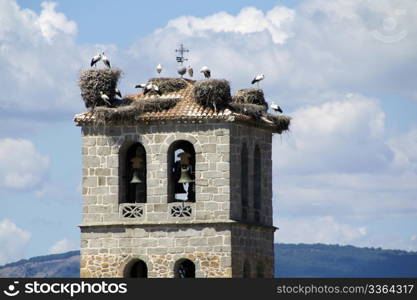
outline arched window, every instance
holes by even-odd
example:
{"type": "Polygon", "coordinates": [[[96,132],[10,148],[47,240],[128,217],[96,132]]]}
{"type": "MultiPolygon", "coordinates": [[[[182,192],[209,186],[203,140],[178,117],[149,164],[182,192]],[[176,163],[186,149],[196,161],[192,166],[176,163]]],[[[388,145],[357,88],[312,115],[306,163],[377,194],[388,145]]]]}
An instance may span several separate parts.
{"type": "Polygon", "coordinates": [[[195,278],[195,267],[194,263],[190,260],[186,259],[182,259],[176,262],[174,270],[175,278],[195,278]]]}
{"type": "Polygon", "coordinates": [[[126,278],[147,278],[148,276],[148,270],[145,262],[141,260],[137,259],[132,261],[127,265],[125,269],[124,276],[126,278]]]}
{"type": "Polygon", "coordinates": [[[250,278],[251,273],[250,266],[249,262],[246,259],[243,265],[243,278],[250,278]]]}
{"type": "Polygon", "coordinates": [[[242,219],[245,220],[247,219],[248,197],[248,153],[246,144],[245,143],[242,145],[241,154],[241,197],[242,215],[242,219]]]}
{"type": "MultiPolygon", "coordinates": [[[[254,152],[253,177],[253,199],[254,209],[257,210],[261,210],[262,195],[261,190],[262,180],[262,171],[261,173],[262,165],[261,154],[260,149],[258,145],[256,145],[255,148],[254,152]]],[[[259,211],[255,211],[255,221],[258,222],[260,221],[260,215],[259,211]]]]}
{"type": "Polygon", "coordinates": [[[120,170],[121,174],[120,187],[120,203],[146,203],[146,183],[147,179],[146,164],[146,152],[143,146],[139,143],[134,143],[127,148],[126,151],[121,152],[121,157],[120,170]]]}
{"type": "Polygon", "coordinates": [[[257,266],[257,278],[264,278],[264,270],[262,262],[259,262],[257,266]]]}
{"type": "Polygon", "coordinates": [[[177,202],[184,201],[195,202],[195,152],[194,147],[190,142],[181,140],[175,142],[169,147],[168,154],[168,202],[177,202]]]}

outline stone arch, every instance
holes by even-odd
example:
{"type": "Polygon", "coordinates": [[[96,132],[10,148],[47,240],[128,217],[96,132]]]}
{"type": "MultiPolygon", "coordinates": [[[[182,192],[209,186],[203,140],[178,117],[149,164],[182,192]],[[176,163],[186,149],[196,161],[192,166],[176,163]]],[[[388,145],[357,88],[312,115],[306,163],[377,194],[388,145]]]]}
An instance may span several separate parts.
{"type": "Polygon", "coordinates": [[[126,141],[119,149],[119,153],[118,157],[119,163],[118,173],[119,183],[119,203],[147,203],[147,152],[142,143],[133,141],[126,141]]]}
{"type": "Polygon", "coordinates": [[[189,259],[185,258],[181,258],[175,262],[174,269],[174,278],[195,278],[196,276],[196,267],[194,262],[189,259]]]}
{"type": "Polygon", "coordinates": [[[133,258],[126,264],[125,265],[123,269],[123,277],[126,278],[148,278],[148,274],[149,270],[147,263],[143,260],[138,258],[133,258]]]}
{"type": "Polygon", "coordinates": [[[177,140],[172,142],[167,151],[167,173],[168,183],[167,188],[168,202],[186,201],[195,202],[195,178],[196,154],[194,146],[192,143],[186,140],[177,140]],[[180,182],[186,179],[186,182],[180,182]]]}

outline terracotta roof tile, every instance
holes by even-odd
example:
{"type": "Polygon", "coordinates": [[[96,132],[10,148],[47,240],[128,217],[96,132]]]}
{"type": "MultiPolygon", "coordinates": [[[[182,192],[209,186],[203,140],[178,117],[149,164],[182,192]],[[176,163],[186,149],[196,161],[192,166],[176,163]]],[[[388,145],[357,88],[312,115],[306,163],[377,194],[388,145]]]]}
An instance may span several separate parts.
{"type": "MultiPolygon", "coordinates": [[[[139,121],[176,120],[192,120],[215,119],[232,121],[233,120],[249,122],[258,125],[269,127],[267,123],[261,120],[254,120],[252,117],[245,114],[233,111],[228,108],[220,109],[216,111],[212,108],[203,106],[197,103],[194,98],[194,81],[187,81],[187,87],[181,90],[164,94],[160,96],[155,94],[149,95],[144,95],[142,92],[137,94],[126,96],[126,97],[136,102],[150,100],[159,98],[170,99],[179,99],[175,106],[165,110],[153,112],[146,112],[139,115],[135,119],[139,121]]],[[[94,121],[94,115],[90,112],[76,115],[73,119],[79,124],[94,121]]]]}

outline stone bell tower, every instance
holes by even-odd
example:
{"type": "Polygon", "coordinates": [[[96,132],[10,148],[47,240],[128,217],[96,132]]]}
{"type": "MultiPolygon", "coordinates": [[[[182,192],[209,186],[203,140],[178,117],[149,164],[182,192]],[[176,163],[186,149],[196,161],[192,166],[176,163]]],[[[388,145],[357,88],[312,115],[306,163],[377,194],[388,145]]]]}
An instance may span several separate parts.
{"type": "Polygon", "coordinates": [[[179,78],[154,78],[149,81],[160,87],[158,93],[154,91],[128,96],[116,107],[97,106],[94,111],[75,115],[75,121],[82,133],[83,175],[82,191],[83,197],[83,214],[81,227],[81,277],[212,277],[274,277],[274,260],[273,241],[275,228],[272,224],[272,170],[271,149],[272,134],[288,130],[289,117],[268,114],[266,103],[261,89],[241,90],[231,97],[229,83],[224,80],[207,80],[195,81],[179,78]]]}

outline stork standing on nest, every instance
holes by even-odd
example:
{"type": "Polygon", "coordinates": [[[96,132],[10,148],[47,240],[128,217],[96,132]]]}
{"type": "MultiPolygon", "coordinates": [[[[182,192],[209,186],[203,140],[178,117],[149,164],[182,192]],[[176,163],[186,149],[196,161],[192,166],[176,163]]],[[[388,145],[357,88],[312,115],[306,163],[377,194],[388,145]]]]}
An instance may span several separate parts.
{"type": "Polygon", "coordinates": [[[187,71],[189,76],[192,77],[193,77],[193,68],[190,66],[188,66],[187,71]]]}
{"type": "Polygon", "coordinates": [[[143,83],[136,85],[135,88],[140,88],[144,89],[145,88],[147,84],[146,83],[143,83]]]}
{"type": "Polygon", "coordinates": [[[259,82],[263,80],[265,76],[262,74],[257,75],[254,79],[253,79],[251,83],[254,84],[256,83],[259,89],[259,82]]]}
{"type": "Polygon", "coordinates": [[[182,79],[184,74],[185,75],[187,70],[186,67],[182,66],[180,66],[177,70],[178,73],[181,77],[182,79]]]}
{"type": "Polygon", "coordinates": [[[156,68],[157,73],[160,74],[162,70],[162,65],[160,64],[158,64],[156,68]]]}
{"type": "Polygon", "coordinates": [[[100,98],[110,107],[113,105],[110,103],[110,99],[108,95],[107,95],[101,91],[100,92],[100,98]]]}
{"type": "Polygon", "coordinates": [[[283,111],[280,107],[280,106],[276,104],[273,102],[272,101],[271,108],[272,110],[277,113],[277,112],[282,113],[283,113],[283,111]]]}
{"type": "Polygon", "coordinates": [[[102,60],[106,67],[111,68],[111,65],[109,60],[107,56],[106,57],[103,51],[101,55],[101,60],[102,60]]]}
{"type": "Polygon", "coordinates": [[[99,54],[95,55],[91,60],[90,66],[92,67],[96,67],[96,65],[102,58],[102,56],[100,52],[99,54]]]}
{"type": "Polygon", "coordinates": [[[209,79],[211,77],[211,73],[210,69],[206,66],[203,66],[200,71],[205,77],[205,78],[209,79]]]}
{"type": "Polygon", "coordinates": [[[116,95],[120,98],[122,98],[122,95],[119,89],[117,88],[115,88],[115,95],[116,95]]]}
{"type": "Polygon", "coordinates": [[[145,95],[150,92],[154,92],[158,94],[159,95],[161,95],[161,93],[158,86],[152,83],[150,83],[146,85],[144,89],[144,95],[145,95]]]}

